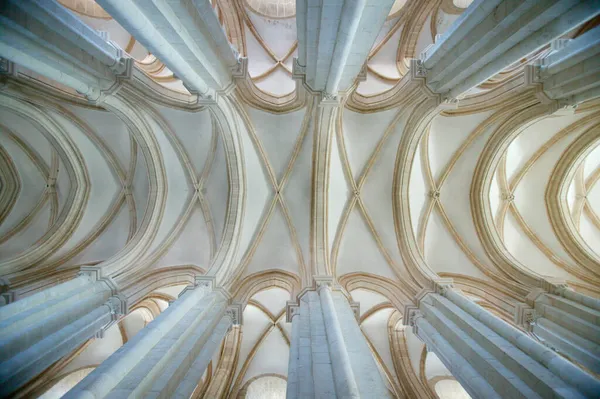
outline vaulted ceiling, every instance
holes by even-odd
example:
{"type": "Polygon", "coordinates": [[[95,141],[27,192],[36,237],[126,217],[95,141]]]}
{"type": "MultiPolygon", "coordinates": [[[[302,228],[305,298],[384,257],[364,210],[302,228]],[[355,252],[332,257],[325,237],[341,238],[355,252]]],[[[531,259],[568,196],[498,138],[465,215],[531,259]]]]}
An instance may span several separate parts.
{"type": "MultiPolygon", "coordinates": [[[[505,133],[505,126],[528,105],[529,98],[504,90],[523,76],[520,62],[469,92],[457,108],[437,114],[420,139],[409,168],[399,171],[398,149],[417,104],[378,110],[356,108],[356,104],[389,95],[407,72],[409,63],[453,23],[469,1],[397,0],[369,55],[364,78],[352,93],[348,106],[338,114],[329,155],[329,186],[327,230],[329,263],[335,275],[361,305],[361,324],[392,392],[399,390],[396,369],[388,328],[400,319],[394,295],[414,295],[419,288],[411,272],[416,258],[440,276],[464,282],[499,283],[511,267],[532,275],[564,279],[588,294],[599,295],[600,277],[600,111],[597,103],[583,104],[573,114],[536,116],[520,123],[518,129],[505,133]],[[409,174],[408,195],[400,200],[409,207],[412,231],[400,231],[395,219],[394,182],[398,173],[409,174]],[[417,250],[409,256],[399,244],[401,236],[411,236],[417,250]],[[389,298],[371,287],[391,287],[389,298]]],[[[0,260],[7,263],[48,238],[71,207],[79,207],[74,230],[58,250],[38,263],[42,269],[67,268],[104,261],[122,250],[144,224],[150,193],[149,172],[140,147],[126,125],[112,113],[93,107],[47,104],[40,99],[38,104],[0,107],[0,157],[3,181],[13,180],[19,190],[2,196],[7,211],[0,212],[0,260]],[[35,118],[34,111],[56,126],[54,134],[35,118]]],[[[298,286],[311,280],[311,229],[314,149],[318,102],[309,100],[286,112],[274,112],[270,104],[299,90],[291,75],[297,48],[294,2],[267,0],[220,0],[214,6],[231,41],[248,61],[248,71],[261,101],[236,103],[241,119],[246,192],[235,288],[261,274],[279,272],[298,286]]],[[[207,109],[188,111],[155,105],[139,107],[150,121],[165,164],[167,189],[159,230],[139,262],[153,269],[188,265],[208,271],[222,241],[230,190],[221,128],[207,109]]],[[[269,287],[249,297],[232,390],[242,390],[252,378],[266,374],[286,377],[290,331],[285,321],[285,305],[298,291],[269,287]]],[[[60,0],[90,26],[109,32],[111,38],[135,59],[139,68],[166,90],[189,95],[181,81],[91,0],[60,0]]],[[[440,361],[421,353],[422,346],[409,345],[414,372],[443,381],[440,361]]]]}

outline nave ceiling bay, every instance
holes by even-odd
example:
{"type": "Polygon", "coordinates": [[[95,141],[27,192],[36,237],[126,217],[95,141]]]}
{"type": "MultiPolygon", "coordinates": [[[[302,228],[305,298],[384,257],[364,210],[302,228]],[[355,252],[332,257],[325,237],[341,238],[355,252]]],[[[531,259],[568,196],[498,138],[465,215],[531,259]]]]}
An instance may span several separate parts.
{"type": "MultiPolygon", "coordinates": [[[[439,281],[449,281],[473,301],[508,323],[532,290],[552,281],[568,284],[576,292],[600,298],[600,100],[592,97],[572,107],[540,95],[541,84],[529,80],[528,69],[555,51],[548,41],[453,99],[433,91],[416,71],[416,61],[462,18],[472,1],[430,0],[363,1],[378,31],[366,29],[348,39],[347,52],[331,47],[328,62],[311,64],[311,41],[327,30],[308,18],[313,1],[263,0],[154,1],[145,16],[176,24],[187,19],[181,13],[198,2],[211,8],[238,64],[211,60],[201,72],[181,67],[193,63],[176,52],[178,48],[197,54],[221,54],[220,41],[199,45],[185,27],[176,33],[157,23],[160,37],[172,40],[168,49],[146,37],[142,28],[111,13],[117,0],[56,0],[59,5],[107,39],[130,61],[128,76],[118,79],[119,88],[94,102],[67,84],[42,75],[39,70],[3,59],[0,92],[0,286],[5,302],[18,301],[76,277],[83,268],[101,270],[126,296],[130,312],[109,327],[101,340],[92,339],[41,373],[34,382],[17,391],[19,396],[61,397],[169,307],[199,276],[211,276],[232,303],[242,303],[243,325],[230,328],[198,384],[193,397],[263,397],[285,393],[293,325],[286,321],[286,304],[316,286],[315,277],[329,276],[351,302],[360,304],[356,317],[387,389],[393,397],[463,398],[468,396],[437,355],[429,351],[405,323],[406,309],[424,289],[434,290],[439,281]]],[[[597,28],[598,16],[560,35],[562,41],[574,40],[597,28]]],[[[144,1],[129,0],[122,2],[139,9],[144,1]]]]}

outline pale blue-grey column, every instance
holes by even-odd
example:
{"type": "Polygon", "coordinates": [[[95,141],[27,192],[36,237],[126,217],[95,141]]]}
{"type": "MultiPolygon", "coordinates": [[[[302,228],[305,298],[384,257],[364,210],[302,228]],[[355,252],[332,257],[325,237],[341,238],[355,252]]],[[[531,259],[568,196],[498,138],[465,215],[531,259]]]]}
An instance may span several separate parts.
{"type": "Polygon", "coordinates": [[[25,298],[0,308],[0,396],[6,396],[15,391],[62,357],[70,353],[90,338],[95,336],[115,322],[119,314],[126,313],[126,302],[124,298],[115,296],[117,288],[107,280],[96,280],[95,275],[86,273],[70,281],[25,298]]]}
{"type": "Polygon", "coordinates": [[[414,326],[415,332],[440,359],[472,397],[544,398],[548,397],[571,398],[594,398],[600,390],[600,381],[530,337],[522,331],[510,325],[481,307],[450,287],[443,287],[439,293],[429,293],[419,300],[418,308],[408,313],[405,320],[414,326]]]}

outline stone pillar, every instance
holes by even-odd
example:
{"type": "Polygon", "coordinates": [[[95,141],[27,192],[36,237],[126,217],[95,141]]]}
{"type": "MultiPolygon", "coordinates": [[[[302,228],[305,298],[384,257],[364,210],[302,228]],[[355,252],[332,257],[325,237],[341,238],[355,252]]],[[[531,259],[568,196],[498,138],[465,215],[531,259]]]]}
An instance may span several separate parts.
{"type": "Polygon", "coordinates": [[[394,2],[389,0],[325,1],[321,2],[310,0],[297,0],[296,22],[298,35],[298,65],[305,67],[305,83],[314,91],[322,91],[331,95],[337,95],[339,91],[346,91],[351,87],[358,75],[359,76],[379,32],[389,14],[394,2]]]}
{"type": "Polygon", "coordinates": [[[526,84],[535,86],[538,98],[545,103],[556,101],[560,107],[573,107],[580,103],[600,96],[600,81],[598,77],[600,70],[600,27],[596,27],[573,40],[560,39],[552,42],[551,51],[547,56],[526,67],[526,84]]]}
{"type": "Polygon", "coordinates": [[[383,398],[391,396],[380,373],[376,363],[356,319],[356,304],[350,304],[341,289],[334,284],[331,278],[315,277],[316,287],[305,291],[299,298],[299,303],[288,302],[287,309],[288,321],[292,321],[292,341],[289,361],[287,398],[324,397],[356,398],[363,397],[383,398]]]}
{"type": "Polygon", "coordinates": [[[292,323],[292,328],[288,369],[288,373],[286,397],[288,399],[299,397],[298,367],[299,359],[300,335],[300,317],[294,306],[289,309],[292,313],[287,315],[287,321],[292,323]]]}
{"type": "Polygon", "coordinates": [[[600,391],[600,381],[590,375],[516,328],[506,323],[467,298],[449,285],[438,285],[435,292],[423,292],[417,297],[418,307],[405,310],[405,323],[412,325],[414,331],[441,360],[472,397],[498,398],[544,398],[548,397],[565,398],[594,398],[600,391]]]}
{"type": "Polygon", "coordinates": [[[540,289],[533,290],[526,298],[526,304],[520,304],[515,315],[515,322],[523,327],[545,345],[582,365],[595,373],[600,373],[600,301],[573,291],[564,284],[547,284],[546,290],[540,289]]]}
{"type": "Polygon", "coordinates": [[[131,77],[132,60],[124,55],[123,51],[59,4],[53,0],[7,0],[0,8],[0,56],[76,90],[94,102],[101,101],[105,93],[111,93],[118,89],[118,79],[131,77]]]}
{"type": "Polygon", "coordinates": [[[493,76],[509,66],[537,50],[600,13],[599,2],[582,0],[565,2],[557,0],[525,1],[497,0],[475,0],[469,7],[442,36],[421,55],[422,66],[427,70],[427,84],[434,92],[455,98],[493,76]]]}
{"type": "Polygon", "coordinates": [[[232,82],[232,71],[238,69],[238,54],[229,44],[225,33],[213,9],[209,0],[178,1],[97,0],[99,4],[129,32],[153,54],[157,56],[184,84],[190,91],[205,97],[214,97],[216,91],[225,89],[232,82]]]}
{"type": "Polygon", "coordinates": [[[335,385],[337,395],[346,398],[360,398],[356,381],[353,372],[348,351],[337,315],[330,286],[326,284],[322,284],[318,290],[321,308],[323,316],[328,345],[335,385]]]}
{"type": "Polygon", "coordinates": [[[77,278],[0,308],[0,396],[7,396],[25,384],[62,357],[70,353],[89,339],[95,336],[101,337],[104,331],[116,321],[119,314],[126,313],[126,302],[124,298],[116,294],[116,287],[110,279],[98,278],[98,271],[91,270],[81,274],[77,278]]]}
{"type": "Polygon", "coordinates": [[[212,357],[232,323],[239,323],[241,315],[241,306],[228,306],[228,295],[222,290],[214,287],[214,278],[199,277],[193,286],[186,288],[175,302],[152,322],[112,355],[68,393],[65,398],[93,397],[98,398],[119,396],[130,397],[154,396],[159,397],[189,398],[202,376],[212,357]]]}

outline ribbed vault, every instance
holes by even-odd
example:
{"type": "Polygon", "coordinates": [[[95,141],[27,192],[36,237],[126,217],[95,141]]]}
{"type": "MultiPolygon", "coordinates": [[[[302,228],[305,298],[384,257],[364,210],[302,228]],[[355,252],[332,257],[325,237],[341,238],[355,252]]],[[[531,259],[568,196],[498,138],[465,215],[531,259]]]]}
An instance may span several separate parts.
{"type": "MultiPolygon", "coordinates": [[[[169,306],[185,286],[209,271],[243,308],[243,326],[230,329],[193,396],[250,397],[260,378],[274,378],[273,387],[286,381],[291,328],[286,321],[286,304],[312,283],[317,270],[314,218],[322,206],[327,267],[349,298],[360,303],[359,323],[389,391],[396,397],[443,397],[442,390],[463,394],[448,370],[402,323],[405,308],[423,288],[431,288],[433,279],[450,278],[468,297],[510,323],[517,304],[545,280],[562,280],[584,294],[600,297],[600,102],[591,100],[571,112],[561,112],[542,102],[525,80],[525,67],[549,53],[547,45],[462,95],[456,107],[440,107],[438,96],[416,87],[411,65],[463,12],[469,1],[397,0],[367,57],[362,75],[343,97],[329,124],[322,119],[323,105],[293,68],[298,52],[295,1],[217,0],[210,2],[230,42],[245,59],[223,97],[204,101],[93,1],[59,1],[94,29],[110,32],[110,39],[135,60],[132,82],[98,106],[85,103],[81,95],[50,82],[37,95],[31,90],[42,78],[23,68],[0,91],[0,274],[20,298],[75,275],[82,266],[102,264],[132,301],[129,314],[108,330],[104,340],[91,340],[47,370],[20,397],[47,392],[47,397],[59,397],[169,306]],[[321,178],[326,191],[325,203],[317,203],[316,187],[321,178]],[[325,155],[323,176],[317,176],[320,151],[325,155]],[[324,147],[319,138],[325,130],[332,132],[324,147]]],[[[269,390],[266,379],[257,385],[269,390]]]]}

